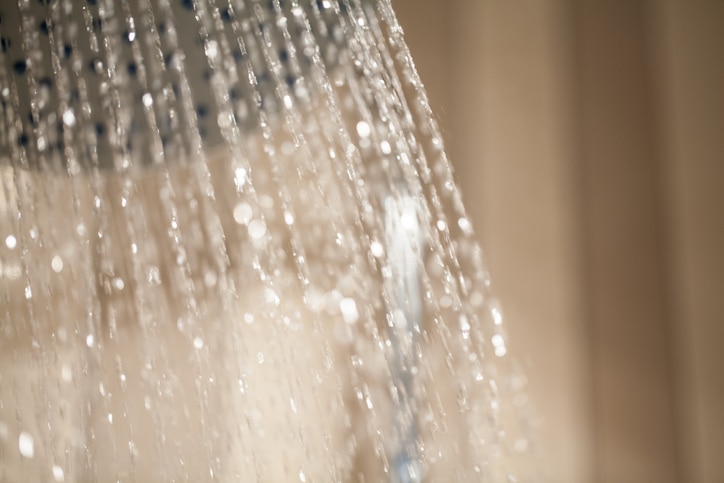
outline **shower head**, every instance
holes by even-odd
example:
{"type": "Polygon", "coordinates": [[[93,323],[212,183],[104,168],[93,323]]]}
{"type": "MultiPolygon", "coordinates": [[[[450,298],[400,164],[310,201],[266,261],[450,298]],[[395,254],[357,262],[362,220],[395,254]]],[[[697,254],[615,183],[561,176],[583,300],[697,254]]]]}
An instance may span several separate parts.
{"type": "Polygon", "coordinates": [[[20,1],[17,5],[0,7],[0,164],[28,169],[75,174],[95,168],[105,171],[130,172],[156,164],[181,163],[207,153],[225,142],[243,142],[244,136],[259,129],[260,124],[273,125],[292,104],[303,107],[313,101],[315,69],[330,70],[343,59],[349,36],[344,34],[349,9],[339,3],[323,0],[312,2],[220,0],[209,2],[190,0],[159,1],[71,0],[20,1]]]}
{"type": "Polygon", "coordinates": [[[515,381],[503,345],[505,328],[489,294],[490,282],[447,159],[440,132],[389,0],[16,0],[0,3],[0,243],[0,453],[0,480],[145,481],[192,480],[343,481],[510,480],[507,457],[523,428],[501,424],[508,412],[520,414],[521,384],[515,381]]]}

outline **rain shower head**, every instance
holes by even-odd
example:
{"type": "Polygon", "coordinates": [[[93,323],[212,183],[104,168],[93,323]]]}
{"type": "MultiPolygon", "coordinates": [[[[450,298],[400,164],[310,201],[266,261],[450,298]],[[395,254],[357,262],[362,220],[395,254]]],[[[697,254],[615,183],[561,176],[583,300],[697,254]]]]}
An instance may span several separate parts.
{"type": "Polygon", "coordinates": [[[14,0],[0,4],[0,248],[0,481],[242,481],[508,481],[522,441],[527,444],[524,383],[508,355],[502,316],[490,294],[490,280],[448,161],[441,135],[389,0],[14,0]]]}
{"type": "Polygon", "coordinates": [[[345,4],[323,0],[312,2],[223,0],[208,3],[191,0],[163,1],[86,0],[81,2],[54,0],[21,0],[17,5],[0,7],[0,107],[0,164],[35,170],[76,173],[95,168],[127,173],[150,165],[185,162],[224,143],[243,143],[245,134],[258,130],[261,123],[274,125],[284,109],[312,104],[316,83],[310,81],[341,63],[349,38],[345,33],[348,8],[345,4]]]}

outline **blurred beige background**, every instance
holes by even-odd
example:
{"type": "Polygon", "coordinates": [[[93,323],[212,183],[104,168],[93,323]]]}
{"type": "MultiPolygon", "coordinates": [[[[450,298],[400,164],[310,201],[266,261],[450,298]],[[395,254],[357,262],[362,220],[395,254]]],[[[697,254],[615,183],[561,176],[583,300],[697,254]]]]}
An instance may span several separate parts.
{"type": "Polygon", "coordinates": [[[542,424],[537,449],[552,482],[724,482],[724,377],[721,370],[724,348],[724,118],[724,1],[630,0],[595,2],[523,0],[392,0],[438,117],[507,319],[513,347],[529,369],[532,393],[542,424]]]}

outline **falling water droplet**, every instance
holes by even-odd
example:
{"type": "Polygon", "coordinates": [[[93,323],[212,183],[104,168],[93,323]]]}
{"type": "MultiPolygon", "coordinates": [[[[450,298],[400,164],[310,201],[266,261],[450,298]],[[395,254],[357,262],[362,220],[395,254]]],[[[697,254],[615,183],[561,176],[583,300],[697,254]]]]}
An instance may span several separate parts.
{"type": "Polygon", "coordinates": [[[284,105],[287,109],[291,109],[293,106],[292,100],[291,96],[287,95],[283,97],[283,101],[284,105]]]}
{"type": "Polygon", "coordinates": [[[69,109],[64,112],[62,117],[63,119],[64,124],[69,127],[73,127],[76,123],[76,117],[72,109],[69,109]]]}
{"type": "Polygon", "coordinates": [[[362,138],[366,138],[370,136],[371,132],[371,131],[370,127],[368,123],[364,121],[361,121],[357,123],[356,128],[358,135],[362,138]]]}
{"type": "Polygon", "coordinates": [[[384,255],[384,249],[382,244],[376,241],[373,241],[370,246],[370,250],[373,256],[378,258],[384,255]]]}
{"type": "Polygon", "coordinates": [[[63,468],[57,465],[53,465],[52,467],[52,471],[53,477],[56,482],[61,482],[65,481],[64,471],[63,468]]]}
{"type": "Polygon", "coordinates": [[[64,382],[68,383],[72,382],[72,372],[71,368],[67,365],[63,365],[61,368],[61,377],[64,382]]]}
{"type": "Polygon", "coordinates": [[[8,235],[5,240],[5,245],[6,243],[7,248],[11,249],[11,250],[15,248],[17,244],[17,241],[14,235],[8,235]]]}
{"type": "Polygon", "coordinates": [[[502,325],[503,321],[503,319],[502,314],[500,309],[494,306],[491,310],[491,314],[492,314],[495,325],[499,325],[498,326],[502,325]]]}
{"type": "Polygon", "coordinates": [[[204,285],[207,287],[211,288],[215,286],[216,286],[218,279],[217,274],[213,271],[207,271],[204,275],[204,285]]]}
{"type": "Polygon", "coordinates": [[[253,215],[253,211],[250,205],[244,202],[241,202],[236,205],[233,212],[233,217],[236,222],[241,225],[247,225],[251,219],[253,215]]]}
{"type": "Polygon", "coordinates": [[[51,267],[54,272],[59,273],[63,270],[64,265],[63,261],[61,257],[57,255],[56,255],[52,258],[51,263],[51,267]]]}
{"type": "Polygon", "coordinates": [[[218,53],[218,43],[215,41],[210,41],[206,43],[206,49],[205,47],[206,55],[211,59],[215,59],[218,53]]]}
{"type": "Polygon", "coordinates": [[[492,335],[491,341],[494,347],[495,352],[496,356],[500,357],[504,356],[507,352],[503,336],[499,334],[492,335]]]}
{"type": "Polygon", "coordinates": [[[247,172],[245,168],[236,168],[234,171],[234,179],[237,189],[239,189],[245,185],[247,180],[247,172]]]}
{"type": "Polygon", "coordinates": [[[359,315],[356,303],[354,299],[348,298],[343,298],[340,302],[340,309],[344,319],[348,324],[352,324],[358,321],[359,315]]]}
{"type": "Polygon", "coordinates": [[[470,223],[467,218],[459,218],[458,221],[458,225],[461,230],[465,233],[469,233],[471,231],[471,227],[470,223]]]}
{"type": "Polygon", "coordinates": [[[152,286],[157,286],[161,284],[160,268],[155,265],[148,268],[148,271],[146,279],[148,283],[152,286]]]}
{"type": "Polygon", "coordinates": [[[119,277],[115,277],[112,282],[113,287],[117,290],[123,290],[125,286],[123,279],[119,277]]]}
{"type": "Polygon", "coordinates": [[[266,225],[263,219],[255,219],[248,223],[248,231],[251,238],[257,240],[263,238],[266,233],[266,225]]]}
{"type": "Polygon", "coordinates": [[[34,457],[34,440],[32,436],[24,431],[20,433],[18,441],[19,450],[22,456],[26,458],[30,459],[34,457]]]}

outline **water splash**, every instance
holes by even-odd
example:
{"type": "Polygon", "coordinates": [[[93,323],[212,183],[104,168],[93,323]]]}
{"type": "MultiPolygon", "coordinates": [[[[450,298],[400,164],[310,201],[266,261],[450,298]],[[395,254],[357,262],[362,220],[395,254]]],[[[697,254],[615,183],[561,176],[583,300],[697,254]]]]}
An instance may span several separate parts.
{"type": "Polygon", "coordinates": [[[513,476],[518,453],[527,453],[524,378],[511,369],[500,312],[489,295],[489,281],[422,86],[388,1],[194,0],[21,1],[0,11],[0,183],[0,349],[0,479],[164,481],[343,481],[502,480],[513,476]]]}

